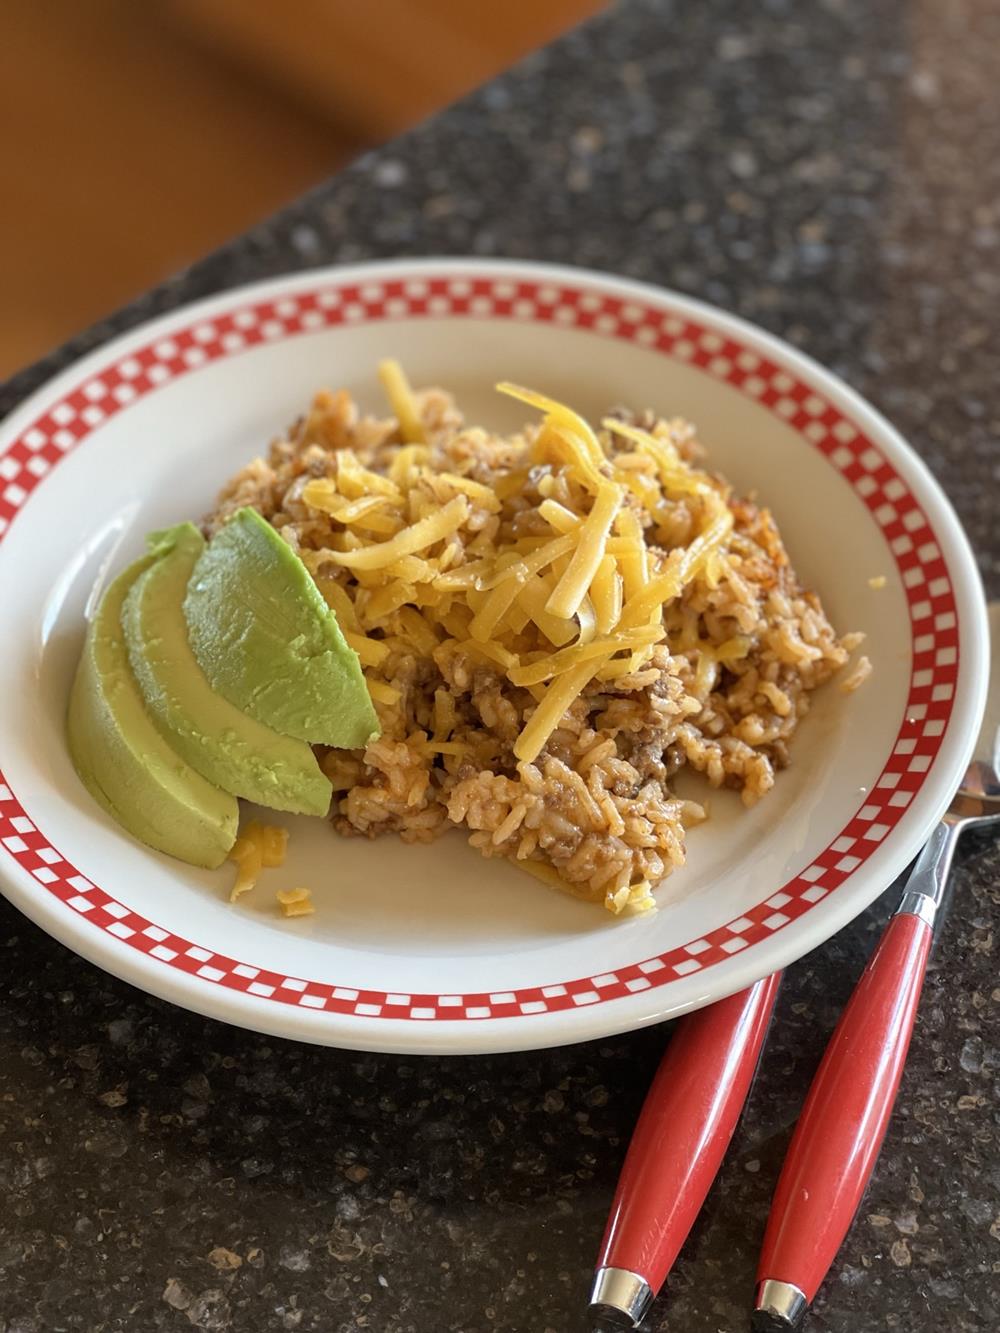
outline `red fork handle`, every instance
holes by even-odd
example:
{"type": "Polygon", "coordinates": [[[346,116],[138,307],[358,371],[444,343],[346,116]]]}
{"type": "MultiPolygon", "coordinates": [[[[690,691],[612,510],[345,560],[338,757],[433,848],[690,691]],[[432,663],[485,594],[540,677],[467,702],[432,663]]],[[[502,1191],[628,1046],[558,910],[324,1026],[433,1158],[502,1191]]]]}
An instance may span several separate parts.
{"type": "MultiPolygon", "coordinates": [[[[877,1159],[895,1101],[910,1041],[932,939],[932,929],[921,917],[908,913],[893,917],[839,1021],[812,1084],[788,1151],[773,1199],[758,1270],[758,1282],[798,1288],[804,1304],[811,1303],[850,1226],[877,1159]]],[[[795,1323],[794,1317],[759,1326],[788,1327],[795,1323]]]]}
{"type": "Polygon", "coordinates": [[[724,1156],[749,1091],[779,986],[780,974],[772,975],[739,993],[680,1019],[650,1088],[626,1156],[599,1255],[598,1268],[622,1269],[642,1277],[653,1295],[660,1289],[697,1215],[724,1156]]]}

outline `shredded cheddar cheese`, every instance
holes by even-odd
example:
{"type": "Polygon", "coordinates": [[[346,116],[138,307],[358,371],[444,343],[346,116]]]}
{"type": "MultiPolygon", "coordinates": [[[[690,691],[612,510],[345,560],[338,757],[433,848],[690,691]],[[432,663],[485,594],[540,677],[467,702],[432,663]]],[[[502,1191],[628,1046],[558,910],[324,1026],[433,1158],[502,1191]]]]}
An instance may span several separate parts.
{"type": "Polygon", "coordinates": [[[303,887],[277,890],[276,897],[284,917],[292,918],[315,913],[315,908],[311,900],[310,889],[303,887]]]}
{"type": "Polygon", "coordinates": [[[359,659],[363,666],[377,666],[385,660],[389,653],[388,647],[384,642],[373,639],[367,636],[349,631],[344,631],[344,636],[347,643],[357,654],[359,659]]]}
{"type": "Polygon", "coordinates": [[[552,615],[565,618],[576,614],[582,601],[604,555],[605,544],[614,518],[622,502],[622,488],[613,483],[601,482],[592,510],[580,529],[568,567],[550,597],[545,609],[552,615]]]}
{"type": "Polygon", "coordinates": [[[399,486],[390,478],[362,466],[353,450],[346,448],[338,451],[335,456],[336,464],[336,484],[341,494],[350,498],[357,498],[377,494],[388,496],[397,503],[402,503],[403,496],[399,486]]]}
{"type": "MultiPolygon", "coordinates": [[[[537,704],[513,745],[518,760],[534,761],[579,694],[595,679],[610,683],[644,670],[657,646],[668,640],[663,614],[696,578],[714,588],[727,571],[722,549],[733,521],[721,484],[686,464],[666,426],[652,432],[609,418],[597,430],[570,408],[529,389],[502,382],[497,390],[539,410],[542,421],[526,435],[530,468],[518,466],[484,484],[455,461],[447,471],[435,469],[435,441],[402,370],[395,362],[382,362],[378,371],[403,437],[385,474],[373,473],[350,447],[338,447],[327,475],[304,482],[302,502],[334,522],[322,551],[307,552],[315,578],[363,667],[372,697],[382,710],[400,707],[402,692],[379,673],[400,652],[428,659],[457,651],[502,673],[510,683],[533,694],[537,704]],[[685,546],[664,538],[657,525],[670,523],[679,496],[691,506],[699,527],[685,546]],[[512,523],[504,501],[530,485],[537,487],[535,520],[521,528],[512,523]]],[[[737,640],[692,659],[697,689],[708,690],[725,662],[739,657],[742,641],[737,640]]],[[[430,726],[436,746],[447,744],[456,720],[438,700],[430,726]]],[[[457,758],[462,751],[458,748],[434,751],[457,758]]]]}
{"type": "Polygon", "coordinates": [[[580,527],[580,518],[563,505],[552,499],[546,499],[539,507],[539,514],[554,528],[557,533],[564,534],[571,532],[580,527]]]}
{"type": "Polygon", "coordinates": [[[400,426],[400,431],[404,440],[410,443],[422,444],[424,440],[423,428],[411,388],[400,364],[394,360],[383,360],[378,367],[378,374],[400,426]]]}
{"type": "Polygon", "coordinates": [[[387,683],[367,676],[366,682],[370,695],[375,702],[391,706],[397,704],[401,697],[400,691],[387,683]]]}
{"type": "Polygon", "coordinates": [[[586,661],[560,676],[549,686],[514,745],[514,754],[519,760],[530,763],[536,759],[551,734],[555,730],[569,706],[580,694],[595,674],[601,664],[601,658],[586,661]]]}
{"type": "Polygon", "coordinates": [[[617,569],[617,563],[613,555],[606,554],[602,558],[590,584],[590,598],[595,610],[596,622],[596,632],[601,635],[606,635],[621,617],[623,580],[617,569]]]}
{"type": "Polygon", "coordinates": [[[619,651],[653,643],[663,639],[665,632],[662,628],[644,627],[632,631],[617,634],[610,638],[574,645],[528,664],[511,668],[508,674],[513,684],[527,686],[542,683],[553,676],[563,673],[594,659],[607,659],[619,651]]]}
{"type": "MultiPolygon", "coordinates": [[[[649,880],[644,879],[630,885],[626,885],[617,890],[608,890],[603,897],[604,906],[616,916],[626,912],[631,915],[654,910],[656,906],[649,880]]],[[[551,864],[532,859],[515,860],[514,864],[537,880],[574,897],[589,901],[600,900],[599,893],[586,886],[572,883],[563,878],[551,864]]]]}
{"type": "Polygon", "coordinates": [[[638,444],[641,450],[649,454],[655,462],[664,489],[685,494],[707,495],[712,493],[709,484],[686,468],[671,441],[638,428],[608,418],[601,423],[604,427],[628,438],[638,444]]]}
{"type": "Polygon", "coordinates": [[[577,469],[582,479],[597,484],[602,477],[602,467],[606,462],[600,443],[592,429],[584,419],[564,405],[528,389],[506,382],[497,385],[498,391],[542,410],[546,415],[545,428],[540,439],[545,437],[545,432],[556,435],[564,446],[564,454],[577,469]]]}
{"type": "Polygon", "coordinates": [[[592,641],[597,631],[597,619],[595,610],[589,595],[585,594],[577,610],[576,617],[579,627],[579,634],[577,640],[577,645],[586,645],[592,641]]]}
{"type": "Polygon", "coordinates": [[[545,610],[554,582],[550,577],[540,574],[531,578],[522,588],[519,597],[519,603],[527,612],[529,617],[554,646],[561,647],[569,642],[577,634],[577,626],[575,621],[569,618],[559,618],[551,615],[545,610]]]}
{"type": "Polygon", "coordinates": [[[230,893],[230,902],[236,902],[241,896],[254,888],[262,869],[277,867],[283,864],[287,850],[288,830],[279,826],[264,825],[252,821],[241,831],[229,853],[228,859],[237,864],[237,875],[230,893]]]}
{"type": "Polygon", "coordinates": [[[404,557],[426,549],[459,529],[468,515],[468,500],[460,494],[441,509],[426,516],[385,542],[375,543],[356,551],[331,554],[332,562],[356,570],[369,570],[383,568],[404,557]]]}

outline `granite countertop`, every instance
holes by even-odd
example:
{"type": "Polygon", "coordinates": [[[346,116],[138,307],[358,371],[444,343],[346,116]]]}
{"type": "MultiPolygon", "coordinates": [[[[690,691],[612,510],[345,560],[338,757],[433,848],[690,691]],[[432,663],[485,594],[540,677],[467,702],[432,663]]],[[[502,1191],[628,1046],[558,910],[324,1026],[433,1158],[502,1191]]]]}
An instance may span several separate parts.
{"type": "MultiPolygon", "coordinates": [[[[379,256],[458,253],[531,257],[590,265],[674,286],[754,319],[834,368],[892,418],[947,489],[972,539],[989,594],[999,596],[1000,283],[1000,0],[907,0],[673,4],[631,0],[351,169],[18,377],[0,391],[1,412],[79,353],[154,313],[231,284],[307,266],[379,256]]],[[[573,1048],[492,1058],[406,1059],[314,1049],[233,1030],[149,999],[70,954],[0,903],[0,1333],[321,1330],[325,1333],[572,1333],[590,1326],[583,1312],[592,1262],[627,1139],[668,1032],[659,1029],[573,1048]]],[[[972,837],[960,852],[954,909],[933,960],[897,1111],[867,1200],[816,1305],[810,1328],[836,1333],[1000,1328],[1000,984],[996,936],[1000,850],[972,837]]],[[[702,1333],[744,1330],[769,1195],[807,1082],[885,918],[879,906],[789,971],[762,1071],[725,1166],[648,1327],[702,1333]]]]}

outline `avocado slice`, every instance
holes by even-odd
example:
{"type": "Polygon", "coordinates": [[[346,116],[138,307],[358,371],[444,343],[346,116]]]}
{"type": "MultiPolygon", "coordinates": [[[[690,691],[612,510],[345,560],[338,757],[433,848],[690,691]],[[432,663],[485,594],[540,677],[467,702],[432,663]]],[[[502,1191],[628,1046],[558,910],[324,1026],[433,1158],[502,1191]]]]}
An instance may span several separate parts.
{"type": "Polygon", "coordinates": [[[236,798],[214,786],[177,756],[145,711],[142,695],[130,669],[121,623],[121,611],[128,592],[156,558],[149,554],[128,567],[110,584],[90,625],[70,697],[67,726],[70,753],[77,772],[92,797],[123,827],[144,844],[194,865],[216,869],[225,859],[237,835],[238,809],[236,798]]]}
{"type": "Polygon", "coordinates": [[[215,689],[238,708],[283,734],[342,748],[360,748],[380,731],[358,658],[345,641],[338,624],[306,568],[282,537],[253,508],[243,508],[216,534],[197,563],[184,604],[191,644],[198,662],[215,689]]]}
{"type": "Polygon", "coordinates": [[[246,714],[214,691],[189,646],[183,603],[189,579],[206,543],[194,525],[185,523],[149,537],[155,559],[137,579],[125,599],[122,620],[129,661],[151,717],[180,756],[208,780],[238,796],[275,809],[305,814],[326,815],[333,791],[308,744],[276,732],[246,714]]]}

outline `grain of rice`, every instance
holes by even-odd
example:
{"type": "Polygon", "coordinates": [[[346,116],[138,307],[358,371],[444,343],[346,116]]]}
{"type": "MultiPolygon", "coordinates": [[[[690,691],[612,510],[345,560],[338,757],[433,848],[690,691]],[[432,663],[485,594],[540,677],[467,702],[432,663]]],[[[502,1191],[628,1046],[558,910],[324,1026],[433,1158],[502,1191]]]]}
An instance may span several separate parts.
{"type": "Polygon", "coordinates": [[[840,690],[844,693],[850,693],[858,689],[871,674],[873,668],[868,656],[861,656],[854,668],[840,683],[840,690]]]}

